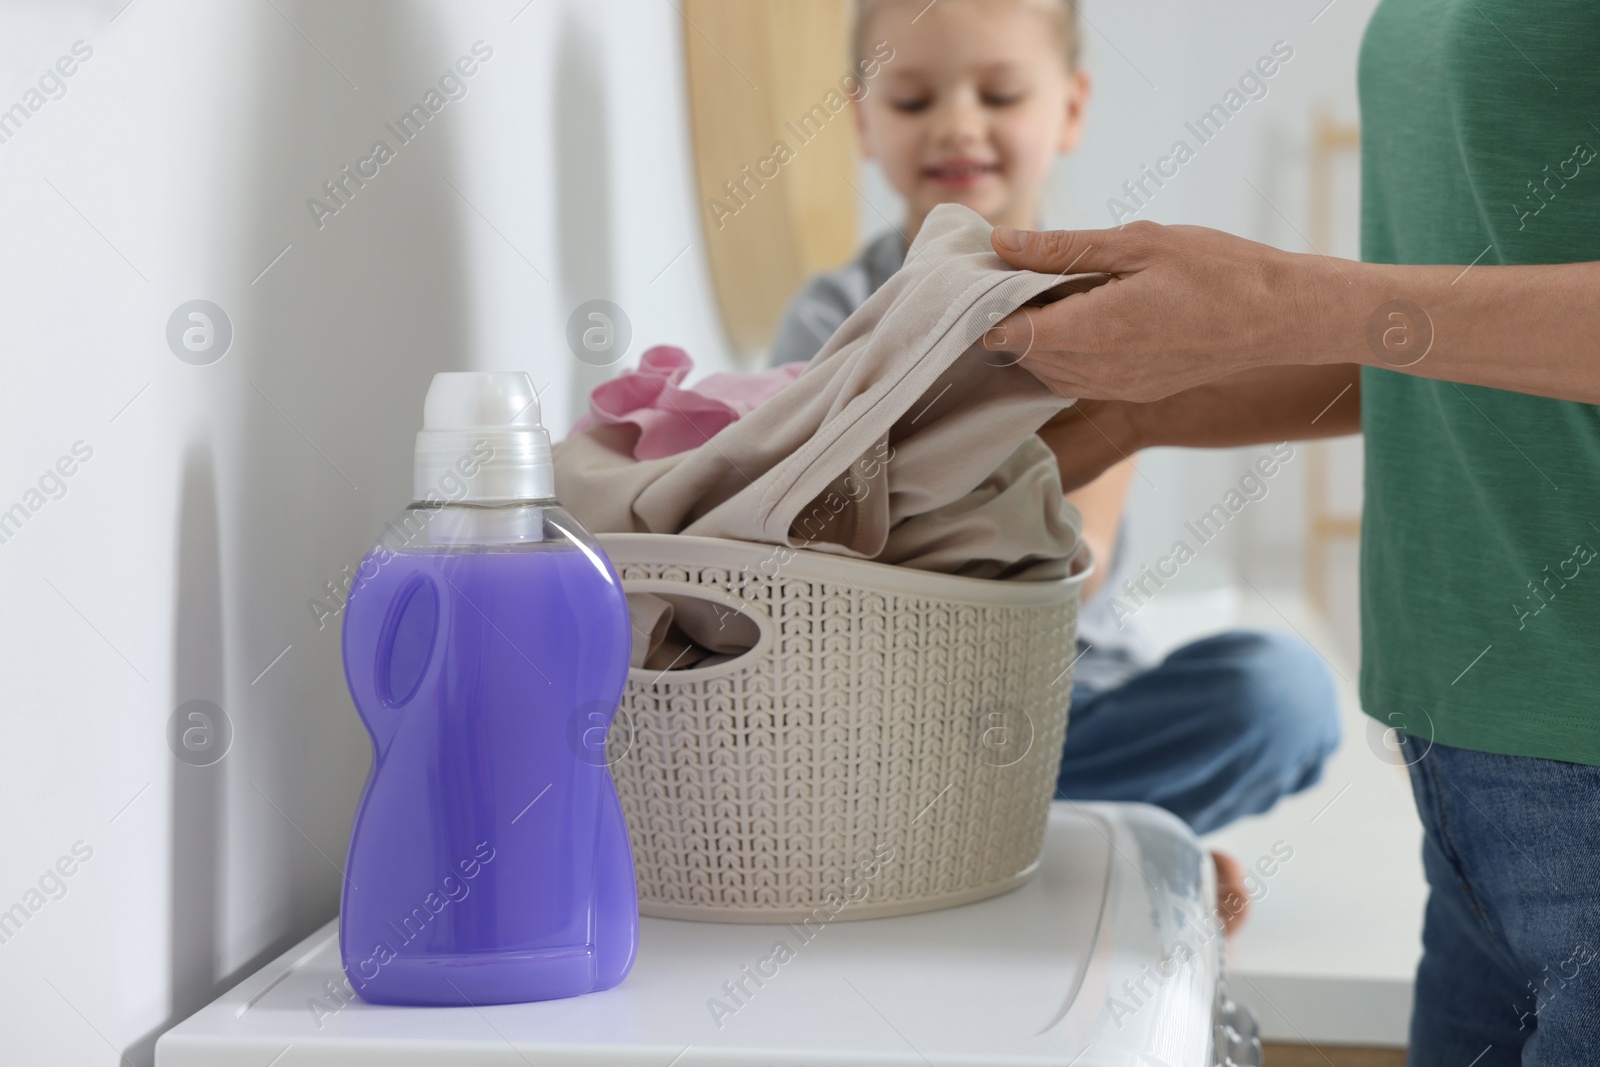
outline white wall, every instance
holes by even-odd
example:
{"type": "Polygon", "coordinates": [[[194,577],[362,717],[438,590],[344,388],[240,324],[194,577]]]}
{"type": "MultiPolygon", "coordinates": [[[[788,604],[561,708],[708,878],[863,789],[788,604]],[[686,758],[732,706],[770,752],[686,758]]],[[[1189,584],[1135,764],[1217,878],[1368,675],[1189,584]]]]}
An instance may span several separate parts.
{"type": "Polygon", "coordinates": [[[94,53],[0,150],[0,194],[7,206],[0,256],[0,434],[0,506],[42,504],[0,548],[0,675],[7,689],[0,710],[0,907],[32,911],[0,946],[0,1062],[148,1064],[154,1036],[335,912],[348,827],[368,761],[368,744],[342,685],[336,620],[321,631],[309,606],[408,497],[411,442],[428,378],[441,368],[526,368],[546,391],[547,421],[564,431],[596,370],[577,363],[564,344],[564,321],[577,302],[601,296],[625,307],[641,347],[670,339],[717,369],[727,362],[705,291],[685,139],[677,17],[668,4],[571,0],[431,3],[157,0],[15,0],[0,9],[0,108],[11,106],[79,39],[94,53]],[[347,163],[354,166],[393,121],[479,40],[495,51],[427,127],[320,228],[305,203],[347,163]],[[235,731],[227,756],[207,768],[177,762],[165,736],[174,709],[195,698],[221,706],[235,731]],[[219,304],[233,324],[232,348],[210,366],[181,362],[164,338],[174,308],[197,297],[219,304]],[[54,500],[26,496],[76,441],[93,451],[54,500]],[[77,841],[92,852],[55,900],[28,894],[77,841]]]}

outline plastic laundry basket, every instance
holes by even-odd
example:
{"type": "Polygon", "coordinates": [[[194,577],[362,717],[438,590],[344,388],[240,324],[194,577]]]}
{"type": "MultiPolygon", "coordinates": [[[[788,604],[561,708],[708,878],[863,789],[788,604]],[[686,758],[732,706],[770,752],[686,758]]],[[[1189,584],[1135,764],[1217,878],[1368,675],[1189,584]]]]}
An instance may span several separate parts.
{"type": "Polygon", "coordinates": [[[1023,883],[1037,867],[1067,721],[1079,586],[1090,568],[1086,550],[1070,578],[1053,581],[992,581],[951,576],[766,545],[689,536],[613,534],[599,536],[629,591],[713,600],[753,621],[756,639],[747,652],[713,666],[665,671],[633,669],[606,747],[631,836],[642,914],[728,922],[829,921],[919,912],[979,900],[1023,883]]]}

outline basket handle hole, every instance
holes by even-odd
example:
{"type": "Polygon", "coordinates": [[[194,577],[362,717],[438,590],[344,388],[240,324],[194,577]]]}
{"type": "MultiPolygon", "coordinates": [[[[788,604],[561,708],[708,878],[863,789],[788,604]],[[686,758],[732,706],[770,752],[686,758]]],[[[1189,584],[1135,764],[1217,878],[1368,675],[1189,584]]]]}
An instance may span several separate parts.
{"type": "Polygon", "coordinates": [[[664,671],[711,667],[734,660],[754,649],[761,639],[761,628],[754,619],[737,608],[719,601],[680,593],[630,591],[626,593],[633,633],[632,666],[649,670],[664,671]]]}

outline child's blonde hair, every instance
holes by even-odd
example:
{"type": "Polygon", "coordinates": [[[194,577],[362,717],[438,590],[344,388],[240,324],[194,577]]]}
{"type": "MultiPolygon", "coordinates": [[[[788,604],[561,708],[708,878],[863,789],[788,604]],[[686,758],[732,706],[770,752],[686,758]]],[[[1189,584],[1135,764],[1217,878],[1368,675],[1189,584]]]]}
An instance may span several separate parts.
{"type": "MultiPolygon", "coordinates": [[[[1063,56],[1069,71],[1077,70],[1080,52],[1080,39],[1075,0],[1018,0],[1040,8],[1049,18],[1055,29],[1063,56]]],[[[851,41],[853,58],[858,62],[866,57],[868,43],[865,39],[865,29],[873,14],[892,3],[907,2],[911,0],[852,0],[851,41]]]]}

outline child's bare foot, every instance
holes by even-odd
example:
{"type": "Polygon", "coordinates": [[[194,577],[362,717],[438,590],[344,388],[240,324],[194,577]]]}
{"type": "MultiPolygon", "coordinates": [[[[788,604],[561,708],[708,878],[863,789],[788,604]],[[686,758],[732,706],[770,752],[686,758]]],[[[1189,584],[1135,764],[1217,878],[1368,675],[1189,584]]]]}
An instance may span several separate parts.
{"type": "Polygon", "coordinates": [[[1225,936],[1232,937],[1242,925],[1250,910],[1251,899],[1246,886],[1244,869],[1232,856],[1220,851],[1212,851],[1211,855],[1217,874],[1217,910],[1223,920],[1225,936]]]}

